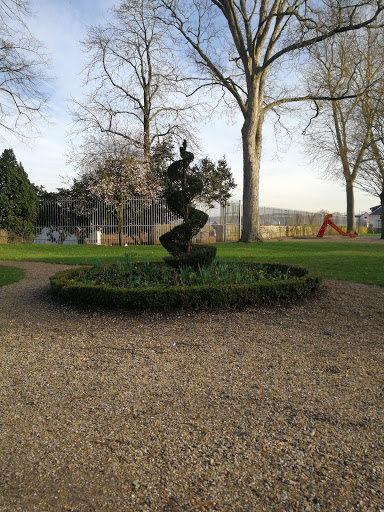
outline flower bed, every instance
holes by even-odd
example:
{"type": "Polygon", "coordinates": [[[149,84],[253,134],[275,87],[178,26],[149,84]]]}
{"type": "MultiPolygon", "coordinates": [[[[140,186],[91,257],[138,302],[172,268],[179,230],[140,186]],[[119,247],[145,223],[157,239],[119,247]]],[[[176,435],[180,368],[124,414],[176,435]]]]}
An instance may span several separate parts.
{"type": "Polygon", "coordinates": [[[61,297],[85,304],[133,309],[156,309],[193,308],[197,309],[238,307],[253,304],[271,304],[283,301],[295,300],[306,296],[318,289],[321,279],[319,275],[304,268],[275,264],[236,263],[217,261],[211,267],[174,269],[162,263],[137,263],[127,261],[114,265],[100,265],[93,267],[80,267],[59,272],[50,278],[53,293],[61,297]]]}

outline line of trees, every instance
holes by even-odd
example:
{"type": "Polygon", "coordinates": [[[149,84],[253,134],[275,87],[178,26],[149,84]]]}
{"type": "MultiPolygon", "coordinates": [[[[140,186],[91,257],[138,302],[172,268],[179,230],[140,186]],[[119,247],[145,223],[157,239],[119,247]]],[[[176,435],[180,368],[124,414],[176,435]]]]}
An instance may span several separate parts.
{"type": "Polygon", "coordinates": [[[260,240],[259,219],[259,177],[262,149],[262,137],[264,121],[267,115],[285,105],[305,101],[334,101],[351,95],[347,88],[338,97],[320,91],[300,93],[297,81],[293,89],[283,74],[283,65],[302,65],[321,44],[346,34],[360,31],[367,27],[382,26],[381,14],[384,7],[382,1],[322,2],[307,0],[278,0],[271,2],[260,0],[196,0],[192,3],[186,0],[159,0],[165,11],[163,18],[170,28],[174,29],[184,40],[194,55],[194,61],[199,71],[200,88],[218,86],[231,96],[244,118],[242,129],[244,190],[243,188],[244,220],[242,242],[260,240]]]}
{"type": "MultiPolygon", "coordinates": [[[[185,138],[196,145],[196,125],[219,102],[242,113],[243,121],[241,132],[243,156],[243,229],[241,240],[245,242],[260,240],[259,185],[264,121],[272,115],[280,116],[288,106],[310,101],[315,108],[315,115],[306,131],[311,148],[327,160],[328,167],[346,182],[348,230],[354,230],[353,191],[354,183],[383,197],[382,152],[383,148],[382,61],[383,0],[324,1],[320,4],[314,0],[127,0],[116,4],[109,20],[102,25],[90,27],[82,44],[89,58],[84,77],[87,95],[73,100],[75,131],[83,137],[83,142],[73,148],[73,157],[82,163],[80,178],[90,177],[90,161],[93,173],[109,176],[113,168],[117,173],[128,172],[134,186],[136,177],[150,194],[155,192],[159,169],[154,155],[162,143],[172,136],[176,142],[185,138]],[[124,158],[118,162],[105,147],[124,152],[124,158]],[[305,70],[305,79],[300,78],[300,70],[305,70]],[[127,157],[133,166],[127,171],[127,157]]],[[[25,21],[28,11],[28,0],[0,0],[3,43],[0,55],[3,65],[0,71],[4,87],[0,91],[0,105],[4,128],[20,133],[23,119],[31,123],[34,114],[41,114],[44,103],[44,56],[41,46],[28,32],[25,21]],[[11,104],[17,114],[13,124],[8,124],[11,104]]],[[[87,188],[95,193],[97,187],[91,178],[87,188]]],[[[208,181],[213,181],[212,169],[208,181]]]]}

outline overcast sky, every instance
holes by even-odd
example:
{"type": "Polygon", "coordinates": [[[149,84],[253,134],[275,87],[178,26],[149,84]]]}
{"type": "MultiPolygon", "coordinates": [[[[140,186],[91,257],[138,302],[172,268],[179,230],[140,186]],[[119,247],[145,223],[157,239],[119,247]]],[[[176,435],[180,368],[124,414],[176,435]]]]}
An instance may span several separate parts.
{"type": "MultiPolygon", "coordinates": [[[[1,144],[3,148],[12,147],[18,160],[22,162],[30,181],[51,191],[64,186],[65,177],[75,177],[75,172],[67,161],[68,141],[71,119],[68,107],[68,99],[72,97],[79,98],[82,94],[82,81],[80,73],[84,65],[84,58],[78,42],[84,37],[87,26],[100,23],[108,16],[108,10],[115,4],[114,0],[31,0],[34,16],[29,23],[31,30],[37,38],[44,42],[52,60],[52,73],[55,78],[51,83],[50,124],[44,123],[40,125],[41,136],[28,146],[17,141],[9,139],[1,144]]],[[[301,136],[298,132],[288,151],[280,152],[277,160],[273,130],[268,125],[264,131],[264,154],[262,165],[260,183],[260,202],[262,206],[312,211],[324,210],[346,212],[345,189],[340,185],[319,178],[319,174],[304,161],[301,136]]],[[[240,134],[241,118],[230,120],[217,114],[211,121],[198,129],[202,143],[203,152],[212,159],[216,160],[225,154],[238,186],[232,199],[239,200],[242,196],[242,159],[240,134]]],[[[366,211],[379,203],[379,199],[355,190],[355,212],[366,211]]]]}

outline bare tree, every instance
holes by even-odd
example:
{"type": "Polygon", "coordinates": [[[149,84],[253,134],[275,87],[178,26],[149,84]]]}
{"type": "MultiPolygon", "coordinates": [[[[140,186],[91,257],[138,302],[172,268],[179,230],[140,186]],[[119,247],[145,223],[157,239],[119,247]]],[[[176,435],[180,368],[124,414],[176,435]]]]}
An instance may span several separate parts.
{"type": "MultiPolygon", "coordinates": [[[[369,147],[367,156],[361,167],[361,169],[356,181],[359,187],[370,194],[378,196],[380,200],[382,215],[381,239],[384,239],[384,224],[383,220],[384,204],[384,102],[380,112],[376,119],[372,129],[372,134],[371,143],[369,147]]],[[[384,90],[384,85],[380,83],[379,87],[384,90]]]]}
{"type": "Polygon", "coordinates": [[[302,94],[288,90],[291,70],[297,60],[303,60],[305,51],[337,34],[356,30],[374,23],[383,9],[382,0],[353,0],[349,2],[328,0],[320,3],[316,0],[192,0],[158,0],[168,14],[161,17],[181,35],[191,51],[202,78],[200,86],[218,86],[232,97],[243,115],[242,137],[243,157],[243,201],[244,209],[242,241],[247,242],[261,239],[259,215],[259,178],[262,144],[262,128],[267,113],[282,105],[298,101],[313,99],[314,95],[302,94]],[[289,78],[278,72],[278,66],[285,64],[285,73],[289,78]]]}
{"type": "Polygon", "coordinates": [[[26,137],[26,131],[33,127],[34,121],[43,115],[43,108],[47,101],[46,86],[45,81],[49,79],[46,74],[46,70],[48,63],[43,46],[30,32],[26,23],[26,19],[30,13],[28,0],[0,0],[0,139],[6,138],[6,133],[14,135],[22,139],[26,137]]]}
{"type": "Polygon", "coordinates": [[[381,30],[367,28],[357,33],[343,34],[323,42],[314,53],[314,61],[309,78],[309,88],[317,93],[321,91],[323,95],[328,95],[332,98],[339,98],[348,90],[353,98],[317,103],[317,114],[305,131],[307,142],[312,152],[313,158],[325,165],[325,174],[334,180],[344,182],[346,190],[347,220],[347,232],[355,232],[354,185],[371,144],[372,130],[380,111],[384,95],[384,88],[380,85],[384,77],[384,68],[383,39],[381,30]]]}
{"type": "Polygon", "coordinates": [[[89,54],[89,61],[86,71],[85,85],[92,90],[83,100],[75,101],[74,115],[75,125],[80,131],[109,133],[122,138],[144,151],[144,157],[149,161],[152,144],[163,137],[174,134],[191,137],[189,128],[193,120],[193,105],[191,100],[185,101],[184,86],[180,70],[176,65],[178,60],[173,49],[166,27],[157,20],[153,3],[149,0],[128,0],[112,10],[113,18],[102,26],[91,27],[82,45],[85,52],[89,54]]]}

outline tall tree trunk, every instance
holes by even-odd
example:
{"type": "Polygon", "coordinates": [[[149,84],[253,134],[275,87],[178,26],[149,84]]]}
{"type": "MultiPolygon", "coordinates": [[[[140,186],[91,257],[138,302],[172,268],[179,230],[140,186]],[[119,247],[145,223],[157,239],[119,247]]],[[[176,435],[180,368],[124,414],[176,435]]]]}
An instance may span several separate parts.
{"type": "Polygon", "coordinates": [[[149,118],[146,114],[144,117],[143,134],[143,144],[144,162],[148,164],[149,165],[151,157],[151,153],[150,132],[150,122],[149,118]]]}
{"type": "Polygon", "coordinates": [[[381,207],[382,214],[381,215],[381,239],[384,239],[384,188],[383,188],[380,195],[381,207]]]}
{"type": "Polygon", "coordinates": [[[251,115],[246,117],[242,129],[243,161],[243,228],[240,241],[247,242],[262,241],[262,236],[260,228],[259,197],[259,181],[262,141],[262,127],[263,121],[262,116],[251,115]]]}
{"type": "Polygon", "coordinates": [[[356,230],[355,218],[354,203],[354,183],[352,179],[348,179],[350,180],[346,180],[346,189],[347,211],[347,233],[354,233],[356,230]]]}

